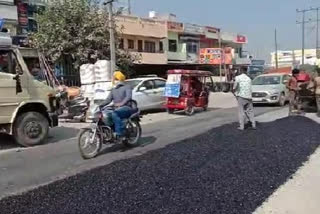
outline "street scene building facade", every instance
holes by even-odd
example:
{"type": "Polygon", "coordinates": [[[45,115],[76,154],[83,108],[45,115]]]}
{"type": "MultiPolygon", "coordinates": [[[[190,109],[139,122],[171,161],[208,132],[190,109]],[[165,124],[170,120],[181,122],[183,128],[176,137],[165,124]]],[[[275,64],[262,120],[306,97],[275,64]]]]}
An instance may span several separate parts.
{"type": "MultiPolygon", "coordinates": [[[[278,51],[277,55],[278,57],[278,63],[279,67],[287,67],[300,65],[302,62],[302,51],[302,49],[298,50],[278,51]]],[[[306,49],[304,55],[305,53],[304,60],[305,64],[314,65],[320,66],[320,59],[317,58],[317,50],[315,49],[306,49]]],[[[276,67],[276,56],[275,52],[271,52],[271,66],[276,67]]]]}

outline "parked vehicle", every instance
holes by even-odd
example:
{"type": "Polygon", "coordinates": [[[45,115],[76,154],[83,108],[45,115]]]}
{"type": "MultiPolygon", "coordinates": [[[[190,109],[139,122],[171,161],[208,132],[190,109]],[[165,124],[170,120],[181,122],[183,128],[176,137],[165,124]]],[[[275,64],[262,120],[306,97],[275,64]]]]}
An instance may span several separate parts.
{"type": "Polygon", "coordinates": [[[89,109],[90,103],[89,99],[82,96],[81,95],[81,94],[75,97],[69,97],[67,91],[62,91],[59,96],[61,101],[60,106],[60,107],[62,111],[60,116],[59,114],[59,119],[78,120],[76,121],[84,122],[86,121],[86,117],[88,109],[89,109]]]}
{"type": "MultiPolygon", "coordinates": [[[[92,128],[82,129],[79,134],[78,139],[78,144],[80,151],[81,155],[84,159],[88,159],[96,157],[99,153],[103,144],[114,144],[118,142],[118,139],[115,138],[114,131],[114,127],[113,122],[110,115],[114,110],[114,106],[109,106],[104,109],[97,108],[94,114],[93,124],[92,128]]],[[[137,107],[137,103],[135,101],[131,101],[131,105],[133,110],[131,117],[128,119],[123,121],[126,125],[126,131],[125,138],[122,142],[125,146],[129,147],[133,147],[137,145],[142,133],[140,122],[140,111],[137,107]]]]}
{"type": "Polygon", "coordinates": [[[166,99],[164,96],[164,92],[166,83],[165,79],[154,76],[147,76],[143,77],[126,80],[126,83],[130,85],[132,89],[132,96],[133,100],[137,100],[138,106],[141,111],[159,109],[163,109],[166,101],[166,99]]]}
{"type": "Polygon", "coordinates": [[[177,110],[184,110],[186,114],[192,116],[195,112],[195,108],[201,108],[206,111],[208,107],[209,101],[209,93],[210,91],[206,84],[208,80],[212,82],[211,75],[212,77],[212,73],[207,71],[187,70],[168,70],[168,78],[166,86],[166,90],[165,94],[167,98],[166,106],[168,113],[172,114],[177,110]]]}
{"type": "Polygon", "coordinates": [[[57,109],[59,109],[59,100],[57,99],[55,90],[43,81],[37,80],[30,72],[17,46],[12,46],[12,42],[9,35],[1,33],[0,36],[0,132],[6,134],[13,135],[16,142],[23,146],[34,146],[45,142],[47,138],[49,127],[53,127],[58,125],[57,109]]]}
{"type": "Polygon", "coordinates": [[[271,74],[267,74],[261,75],[255,78],[252,82],[252,91],[253,103],[275,104],[279,105],[280,106],[284,106],[289,99],[289,93],[286,87],[286,84],[290,78],[290,75],[281,73],[275,73],[271,74]]]}

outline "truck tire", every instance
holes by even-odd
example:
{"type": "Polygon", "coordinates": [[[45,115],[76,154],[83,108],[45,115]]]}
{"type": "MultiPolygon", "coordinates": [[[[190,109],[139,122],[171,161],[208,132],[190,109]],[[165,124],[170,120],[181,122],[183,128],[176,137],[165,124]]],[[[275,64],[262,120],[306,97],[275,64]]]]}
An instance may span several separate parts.
{"type": "Polygon", "coordinates": [[[49,123],[46,117],[41,114],[37,112],[29,112],[19,115],[14,124],[13,129],[13,136],[18,144],[19,144],[25,147],[29,147],[37,145],[44,143],[44,142],[47,138],[49,130],[49,123]]]}

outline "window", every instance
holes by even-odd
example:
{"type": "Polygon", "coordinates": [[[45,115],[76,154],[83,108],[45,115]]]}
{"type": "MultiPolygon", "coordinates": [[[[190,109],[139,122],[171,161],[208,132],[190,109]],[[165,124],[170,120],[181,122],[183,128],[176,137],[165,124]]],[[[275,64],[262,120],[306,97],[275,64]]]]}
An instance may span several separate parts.
{"type": "Polygon", "coordinates": [[[163,52],[164,48],[163,50],[163,42],[161,40],[159,43],[159,51],[162,52],[163,52]]]}
{"type": "Polygon", "coordinates": [[[154,89],[154,82],[151,80],[147,80],[149,81],[145,81],[142,85],[141,87],[146,87],[146,90],[150,90],[154,89]]]}
{"type": "Polygon", "coordinates": [[[128,49],[134,49],[135,48],[134,41],[135,40],[128,39],[128,49]]]}
{"type": "Polygon", "coordinates": [[[156,46],[155,42],[147,41],[145,41],[145,52],[151,53],[155,53],[156,51],[156,46]]]}
{"type": "Polygon", "coordinates": [[[143,41],[142,40],[138,40],[138,52],[143,52],[143,41]]]}
{"type": "Polygon", "coordinates": [[[166,84],[166,81],[160,80],[155,80],[155,87],[158,88],[165,88],[166,84]]]}
{"type": "Polygon", "coordinates": [[[124,39],[121,38],[120,40],[119,47],[120,49],[124,49],[124,39]]]}
{"type": "Polygon", "coordinates": [[[172,52],[177,52],[177,40],[169,40],[169,51],[172,52]]]}
{"type": "Polygon", "coordinates": [[[18,66],[17,60],[14,54],[10,51],[4,50],[0,50],[0,72],[14,74],[16,73],[17,64],[18,66]]]}
{"type": "Polygon", "coordinates": [[[198,51],[198,45],[195,43],[188,43],[187,46],[187,52],[192,53],[197,53],[198,51]]]}

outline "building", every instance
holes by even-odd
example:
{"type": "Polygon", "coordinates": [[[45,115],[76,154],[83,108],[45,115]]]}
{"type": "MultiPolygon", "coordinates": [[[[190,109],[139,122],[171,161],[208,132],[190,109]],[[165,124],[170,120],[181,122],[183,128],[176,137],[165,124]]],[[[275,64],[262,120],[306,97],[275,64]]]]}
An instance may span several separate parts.
{"type": "Polygon", "coordinates": [[[184,27],[183,23],[172,21],[166,21],[167,26],[168,36],[166,40],[164,40],[164,45],[166,52],[167,50],[168,63],[185,63],[187,60],[187,48],[186,43],[180,40],[181,33],[182,35],[184,31],[184,27]]]}
{"type": "Polygon", "coordinates": [[[121,39],[120,44],[120,48],[127,50],[133,54],[137,56],[136,64],[145,64],[156,65],[167,64],[167,55],[164,49],[164,45],[163,40],[167,39],[167,27],[166,22],[162,21],[155,20],[148,18],[142,18],[134,16],[129,16],[122,15],[116,17],[116,24],[119,29],[121,39]]]}
{"type": "MultiPolygon", "coordinates": [[[[290,66],[294,67],[302,64],[302,50],[290,50],[288,51],[278,51],[278,66],[281,67],[290,67],[290,66]]],[[[305,64],[314,65],[319,65],[320,63],[318,59],[317,58],[316,49],[306,49],[305,52],[304,62],[305,64]]],[[[271,55],[271,65],[274,67],[276,67],[276,63],[275,52],[272,52],[271,55]]]]}
{"type": "Polygon", "coordinates": [[[0,0],[0,18],[4,20],[4,24],[3,28],[9,29],[8,30],[12,36],[16,35],[17,32],[18,20],[17,6],[14,4],[14,0],[0,0]]]}

